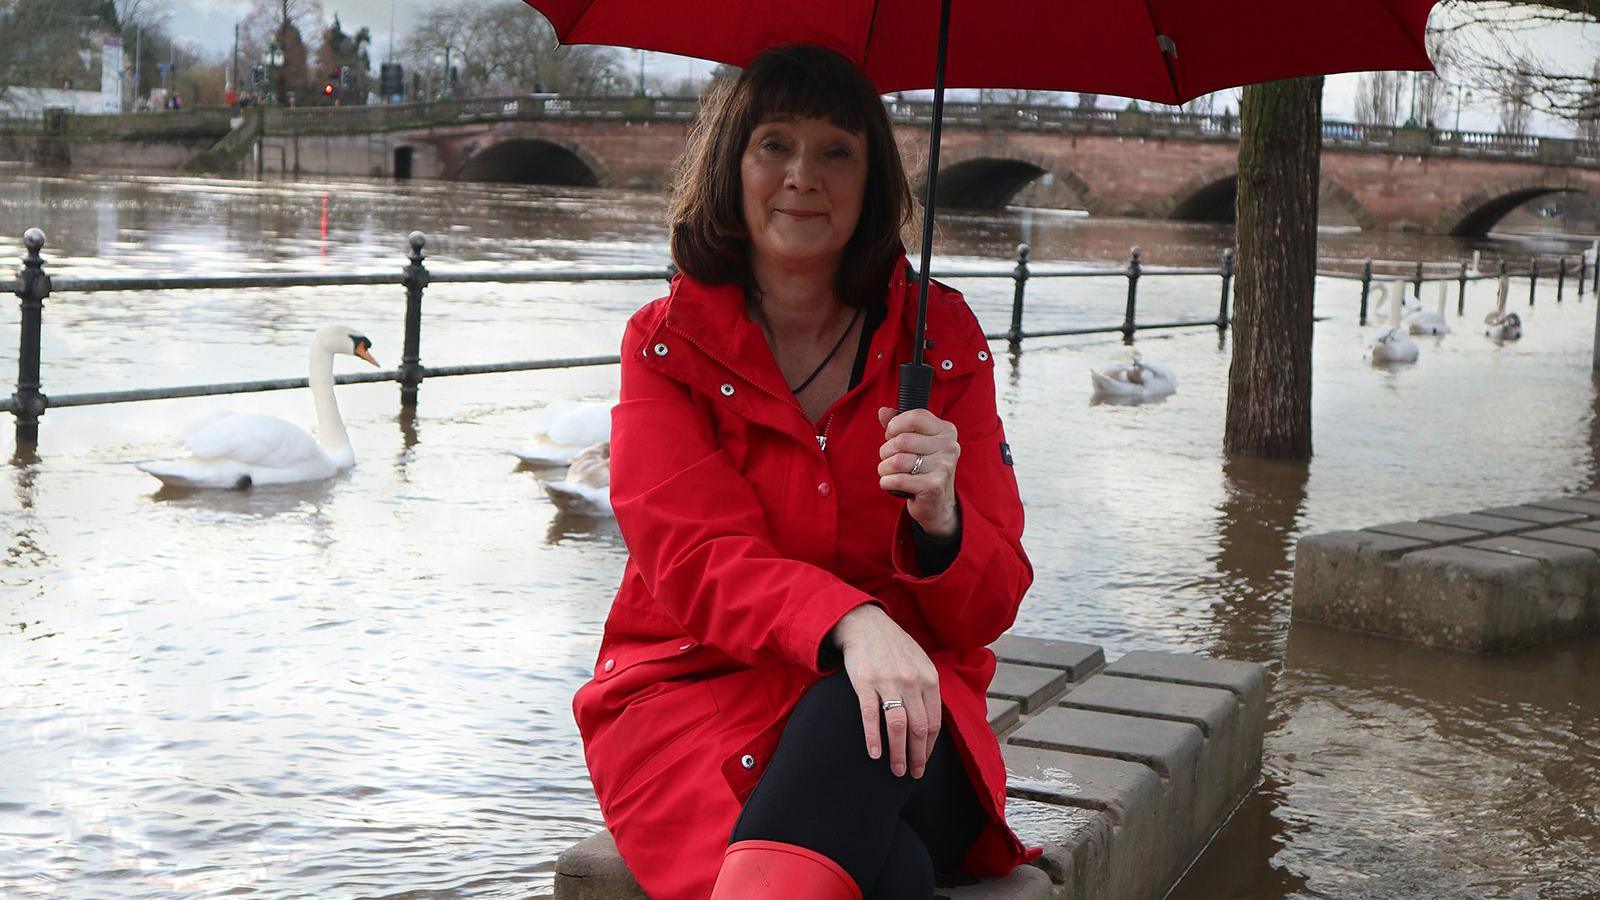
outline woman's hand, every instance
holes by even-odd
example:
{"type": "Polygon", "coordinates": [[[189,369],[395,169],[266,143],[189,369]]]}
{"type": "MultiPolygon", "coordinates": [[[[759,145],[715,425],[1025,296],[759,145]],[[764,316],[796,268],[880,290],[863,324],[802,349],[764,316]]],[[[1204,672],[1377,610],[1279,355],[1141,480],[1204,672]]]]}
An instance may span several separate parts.
{"type": "Polygon", "coordinates": [[[880,449],[880,487],[889,491],[900,491],[911,495],[906,509],[926,533],[939,537],[951,537],[960,529],[956,502],[955,481],[956,466],[961,451],[955,426],[924,409],[916,409],[897,414],[895,410],[885,407],[878,410],[880,422],[885,428],[885,440],[880,449]]]}
{"type": "Polygon", "coordinates": [[[886,726],[891,770],[898,777],[909,771],[915,778],[921,778],[943,722],[937,669],[919,645],[878,606],[867,603],[843,615],[830,634],[843,655],[845,669],[858,697],[868,755],[875,760],[881,757],[880,716],[886,726]],[[904,705],[883,711],[883,701],[898,700],[904,705]]]}

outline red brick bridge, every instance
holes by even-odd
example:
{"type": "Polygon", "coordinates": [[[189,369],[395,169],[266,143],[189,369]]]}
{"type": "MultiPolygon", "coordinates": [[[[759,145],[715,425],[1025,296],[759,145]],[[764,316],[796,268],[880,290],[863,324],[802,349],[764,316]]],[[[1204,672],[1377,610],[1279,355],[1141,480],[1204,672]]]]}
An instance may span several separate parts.
{"type": "MultiPolygon", "coordinates": [[[[259,155],[270,171],[370,175],[662,189],[668,182],[697,103],[694,99],[506,97],[401,106],[266,110],[259,155]]],[[[1237,119],[1171,112],[947,103],[939,183],[942,205],[995,209],[1008,203],[1087,210],[1089,214],[1205,221],[1232,221],[1236,189],[1237,119]]],[[[1600,146],[1576,140],[1326,122],[1323,128],[1321,204],[1325,221],[1357,224],[1366,230],[1408,230],[1457,235],[1481,235],[1515,207],[1544,194],[1600,191],[1600,146]]],[[[923,182],[931,103],[889,103],[908,173],[923,182]]]]}

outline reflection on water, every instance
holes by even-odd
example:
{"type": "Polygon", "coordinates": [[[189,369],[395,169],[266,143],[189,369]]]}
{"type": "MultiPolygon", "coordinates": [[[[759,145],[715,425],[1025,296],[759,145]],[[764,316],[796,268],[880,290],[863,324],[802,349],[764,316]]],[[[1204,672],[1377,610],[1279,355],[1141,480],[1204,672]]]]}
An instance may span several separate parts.
{"type": "MultiPolygon", "coordinates": [[[[548,402],[614,398],[615,367],[427,380],[416,410],[403,410],[393,383],[337,388],[358,463],[350,473],[320,484],[219,493],[166,493],[131,463],[174,453],[183,424],[221,407],[312,423],[304,391],[51,410],[38,452],[9,447],[0,499],[0,656],[0,896],[547,895],[556,854],[600,825],[570,713],[571,694],[587,677],[627,550],[613,522],[558,514],[540,483],[561,473],[520,467],[512,456],[548,402]]],[[[1589,371],[1596,310],[1544,280],[1521,342],[1496,346],[1478,334],[1494,286],[1473,283],[1456,334],[1423,344],[1416,366],[1371,368],[1350,282],[1318,281],[1313,410],[1318,456],[1309,464],[1261,463],[1220,454],[1231,337],[1208,328],[1141,335],[1140,354],[1174,372],[1180,389],[1160,404],[1092,404],[1088,369],[1124,352],[1118,335],[1038,340],[1008,353],[998,393],[1022,488],[1036,578],[1017,630],[1103,643],[1110,658],[1137,648],[1185,649],[1265,662],[1272,674],[1264,781],[1180,890],[1179,897],[1577,897],[1598,893],[1600,641],[1581,641],[1501,660],[1451,654],[1289,623],[1293,542],[1311,532],[1512,502],[1594,486],[1600,469],[1600,384],[1589,371]]],[[[76,174],[13,178],[0,196],[0,221],[44,227],[55,274],[399,269],[410,229],[427,232],[430,267],[664,265],[661,198],[646,194],[505,186],[322,180],[298,183],[76,174]]],[[[304,372],[306,335],[329,320],[359,322],[380,347],[400,348],[405,294],[398,287],[54,296],[45,313],[44,390],[53,392],[280,377],[304,372]]],[[[1214,266],[1231,235],[1219,226],[1108,220],[1014,211],[942,216],[940,254],[953,267],[1008,260],[1025,239],[1038,267],[1102,265],[1106,277],[1028,282],[1027,328],[1117,324],[1123,313],[1127,248],[1141,245],[1146,265],[1214,266]]],[[[432,365],[614,352],[625,318],[663,286],[648,282],[430,286],[424,299],[423,363],[432,365]]],[[[1574,253],[1582,243],[1557,237],[1448,238],[1324,229],[1323,266],[1358,268],[1361,260],[1574,253]]],[[[1150,321],[1215,315],[1215,278],[1141,280],[1138,315],[1150,321]]],[[[991,332],[1010,324],[1011,281],[953,278],[991,332]]],[[[0,335],[16,334],[16,306],[0,304],[0,335]]],[[[0,372],[14,364],[15,340],[0,340],[0,372]]],[[[1024,804],[1026,828],[1054,827],[1024,804]]]]}

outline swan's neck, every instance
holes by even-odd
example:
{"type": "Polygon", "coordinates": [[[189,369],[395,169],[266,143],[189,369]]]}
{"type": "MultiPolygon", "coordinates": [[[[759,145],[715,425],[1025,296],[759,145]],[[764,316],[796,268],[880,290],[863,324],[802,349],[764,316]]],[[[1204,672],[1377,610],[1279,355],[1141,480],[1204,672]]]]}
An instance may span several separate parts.
{"type": "Polygon", "coordinates": [[[348,435],[338,409],[334,392],[333,353],[315,347],[310,351],[309,364],[309,381],[315,404],[317,423],[316,439],[325,450],[332,452],[348,450],[350,446],[348,435]]]}

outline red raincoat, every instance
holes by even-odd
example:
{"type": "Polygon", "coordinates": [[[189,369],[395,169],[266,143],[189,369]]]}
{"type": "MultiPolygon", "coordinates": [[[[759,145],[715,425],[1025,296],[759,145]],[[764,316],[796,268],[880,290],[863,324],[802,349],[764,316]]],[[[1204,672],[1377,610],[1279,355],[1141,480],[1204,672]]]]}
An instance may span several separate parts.
{"type": "Polygon", "coordinates": [[[845,611],[875,601],[925,649],[938,670],[947,728],[990,820],[964,862],[974,874],[1001,874],[1034,857],[1004,823],[1005,769],[987,717],[985,693],[995,666],[988,645],[1010,626],[1033,573],[1020,544],[1024,517],[995,401],[992,357],[980,326],[957,291],[931,284],[926,328],[935,375],[930,409],[956,426],[962,450],[955,483],[963,522],[959,554],[943,574],[919,577],[904,503],[880,489],[876,472],[883,435],[875,410],[896,405],[898,364],[909,356],[917,292],[901,263],[886,290],[887,318],[872,337],[862,380],[813,425],[788,389],[760,330],[747,316],[740,287],[707,285],[680,274],[667,297],[641,308],[628,323],[621,351],[621,396],[613,414],[611,496],[630,556],[605,629],[593,678],[578,691],[573,704],[594,789],[623,859],[653,900],[698,900],[708,896],[740,806],[758,781],[796,701],[822,674],[818,657],[825,637],[845,611]]]}

